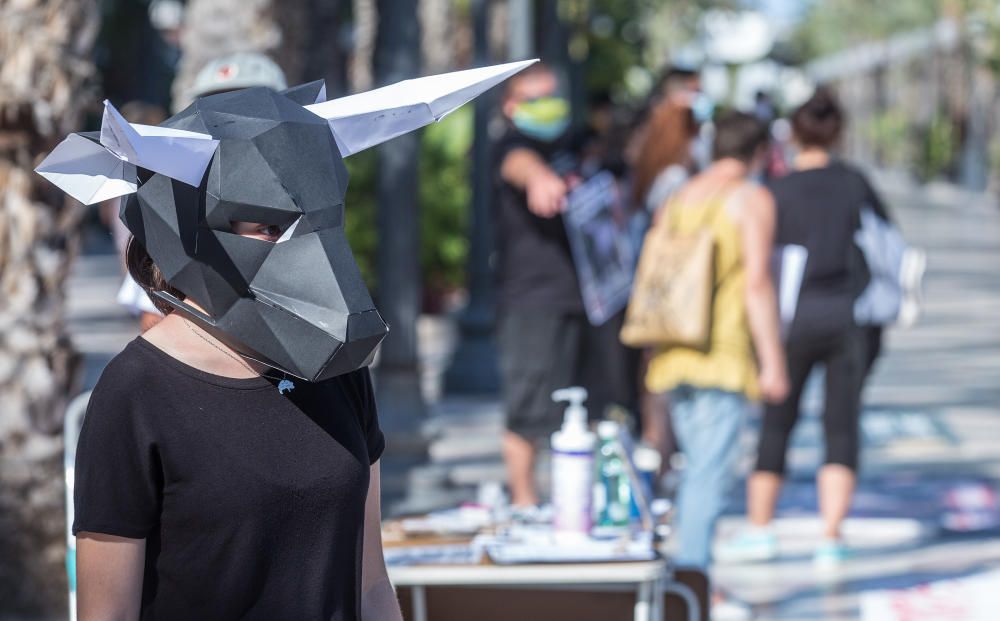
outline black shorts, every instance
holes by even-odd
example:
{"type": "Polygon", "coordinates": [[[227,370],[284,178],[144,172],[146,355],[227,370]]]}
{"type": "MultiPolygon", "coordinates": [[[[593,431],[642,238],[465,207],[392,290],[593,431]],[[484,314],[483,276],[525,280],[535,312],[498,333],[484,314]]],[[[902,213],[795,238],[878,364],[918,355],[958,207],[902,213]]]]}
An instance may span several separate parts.
{"type": "Polygon", "coordinates": [[[617,340],[622,318],[617,316],[598,328],[591,326],[584,315],[547,312],[539,310],[508,310],[500,315],[497,335],[506,414],[507,429],[531,441],[542,440],[561,425],[566,404],[553,402],[551,396],[555,390],[575,385],[587,388],[589,396],[586,405],[591,419],[602,418],[607,406],[613,403],[635,413],[638,399],[638,352],[623,347],[617,340]]]}

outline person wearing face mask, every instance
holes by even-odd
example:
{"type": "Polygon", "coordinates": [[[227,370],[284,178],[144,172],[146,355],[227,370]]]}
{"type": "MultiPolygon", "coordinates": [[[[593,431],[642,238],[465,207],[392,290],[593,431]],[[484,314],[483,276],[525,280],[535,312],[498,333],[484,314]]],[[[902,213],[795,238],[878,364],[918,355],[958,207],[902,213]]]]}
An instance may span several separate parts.
{"type": "Polygon", "coordinates": [[[600,413],[606,403],[620,403],[610,385],[631,385],[625,368],[606,364],[609,357],[605,332],[588,324],[563,217],[569,191],[582,180],[582,160],[587,150],[587,134],[571,128],[571,105],[561,93],[555,72],[539,63],[514,77],[508,84],[501,107],[508,126],[495,151],[497,199],[494,210],[498,304],[497,337],[506,414],[503,450],[513,506],[527,509],[538,504],[539,498],[533,475],[537,447],[562,421],[562,408],[550,399],[554,390],[581,384],[590,392],[589,410],[600,413]],[[611,374],[621,374],[621,382],[612,381],[611,374]]]}

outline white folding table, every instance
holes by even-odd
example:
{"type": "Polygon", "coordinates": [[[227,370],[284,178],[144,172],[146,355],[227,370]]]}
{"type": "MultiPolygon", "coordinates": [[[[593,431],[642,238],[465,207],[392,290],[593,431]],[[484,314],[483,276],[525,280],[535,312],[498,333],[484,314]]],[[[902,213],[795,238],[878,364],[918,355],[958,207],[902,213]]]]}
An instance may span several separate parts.
{"type": "Polygon", "coordinates": [[[558,586],[574,588],[617,586],[634,586],[636,593],[634,621],[663,621],[662,593],[666,590],[677,593],[687,601],[690,618],[697,620],[698,606],[693,594],[689,589],[670,580],[668,563],[661,559],[647,561],[606,563],[494,565],[426,565],[389,567],[389,577],[395,587],[410,587],[412,593],[413,621],[428,621],[425,588],[431,586],[476,587],[529,587],[558,586]]]}

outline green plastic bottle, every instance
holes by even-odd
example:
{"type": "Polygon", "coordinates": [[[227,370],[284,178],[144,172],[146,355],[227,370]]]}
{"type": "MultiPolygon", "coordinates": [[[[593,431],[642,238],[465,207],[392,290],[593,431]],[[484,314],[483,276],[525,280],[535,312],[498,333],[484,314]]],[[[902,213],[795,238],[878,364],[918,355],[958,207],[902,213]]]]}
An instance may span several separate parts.
{"type": "Polygon", "coordinates": [[[619,424],[613,421],[602,421],[597,427],[599,442],[596,458],[594,495],[595,525],[603,529],[614,529],[628,527],[630,523],[632,495],[631,486],[625,464],[619,434],[619,424]]]}

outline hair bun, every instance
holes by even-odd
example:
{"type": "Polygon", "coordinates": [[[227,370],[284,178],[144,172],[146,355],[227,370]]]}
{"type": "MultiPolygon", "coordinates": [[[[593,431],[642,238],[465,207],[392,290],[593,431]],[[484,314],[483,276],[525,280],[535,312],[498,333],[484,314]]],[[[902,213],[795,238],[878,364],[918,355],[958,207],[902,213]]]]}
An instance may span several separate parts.
{"type": "Polygon", "coordinates": [[[838,115],[840,111],[839,106],[833,94],[826,87],[819,87],[804,107],[813,115],[819,118],[825,118],[834,115],[838,115]]]}
{"type": "Polygon", "coordinates": [[[799,141],[804,144],[828,148],[838,139],[843,125],[843,112],[833,91],[826,87],[819,86],[809,100],[793,113],[791,119],[794,133],[799,141]]]}

